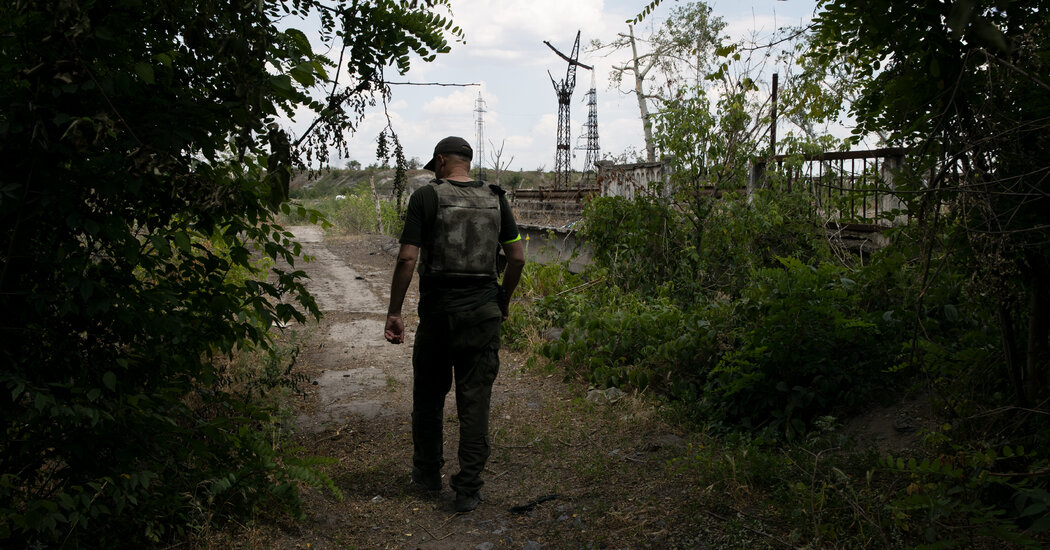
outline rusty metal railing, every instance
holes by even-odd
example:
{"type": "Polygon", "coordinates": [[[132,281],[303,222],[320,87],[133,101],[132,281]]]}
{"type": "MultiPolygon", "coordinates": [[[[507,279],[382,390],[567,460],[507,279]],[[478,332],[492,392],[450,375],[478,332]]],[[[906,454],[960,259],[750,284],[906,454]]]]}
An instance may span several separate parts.
{"type": "Polygon", "coordinates": [[[811,195],[816,212],[828,223],[868,226],[872,229],[883,228],[908,222],[907,210],[895,190],[894,179],[902,165],[906,150],[901,148],[885,148],[874,150],[818,153],[798,156],[778,155],[772,158],[772,166],[767,160],[753,161],[748,189],[767,188],[788,192],[801,191],[811,195]]]}

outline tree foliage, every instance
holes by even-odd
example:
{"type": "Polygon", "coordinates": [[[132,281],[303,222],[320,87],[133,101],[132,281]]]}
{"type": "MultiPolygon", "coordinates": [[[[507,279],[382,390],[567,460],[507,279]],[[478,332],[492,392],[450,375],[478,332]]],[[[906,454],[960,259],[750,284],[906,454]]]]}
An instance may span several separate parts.
{"type": "Polygon", "coordinates": [[[307,0],[228,3],[211,0],[29,1],[4,3],[0,10],[0,143],[7,160],[0,181],[0,355],[0,412],[4,433],[0,443],[0,546],[129,546],[169,538],[184,528],[275,501],[295,505],[297,482],[325,483],[300,459],[274,445],[265,432],[270,417],[254,390],[289,386],[292,378],[270,329],[320,313],[296,267],[300,248],[274,220],[284,205],[291,168],[326,160],[329,146],[343,144],[374,94],[384,93],[382,73],[390,62],[405,72],[412,54],[431,60],[460,31],[434,11],[446,2],[323,3],[307,0]],[[323,39],[337,46],[338,62],[314,51],[305,33],[282,22],[311,14],[321,19],[323,39]],[[269,359],[244,382],[227,358],[252,349],[269,359]],[[280,128],[280,116],[308,112],[316,119],[304,136],[290,136],[280,128]],[[261,270],[257,256],[285,266],[261,270]]]}
{"type": "MultiPolygon", "coordinates": [[[[889,246],[871,256],[829,255],[812,197],[797,191],[773,195],[765,188],[737,202],[732,193],[682,209],[653,200],[596,199],[587,207],[583,235],[594,240],[596,270],[583,275],[592,282],[555,292],[536,302],[537,318],[565,329],[541,348],[541,354],[594,384],[641,388],[658,393],[707,427],[743,430],[742,439],[774,434],[794,439],[795,450],[834,432],[834,422],[907,388],[929,397],[934,421],[920,429],[921,444],[906,451],[920,456],[870,460],[854,475],[837,469],[833,485],[816,483],[821,451],[812,456],[812,477],[802,483],[783,484],[784,492],[809,501],[812,530],[804,544],[917,545],[924,547],[1045,546],[1050,524],[1047,478],[1048,308],[1050,126],[1049,6],[1044,2],[901,2],[823,1],[799,67],[804,73],[788,85],[785,107],[808,139],[791,139],[787,152],[828,150],[835,143],[807,123],[835,118],[844,105],[858,122],[855,143],[871,134],[911,152],[888,190],[903,198],[913,223],[884,233],[889,246]],[[840,524],[823,523],[819,509],[836,490],[850,500],[840,524]],[[879,538],[836,539],[860,524],[873,526],[879,538]],[[878,519],[857,507],[862,493],[873,495],[878,519]]],[[[742,175],[718,164],[743,150],[762,151],[753,140],[731,140],[736,129],[765,124],[758,109],[712,109],[705,95],[681,89],[657,120],[657,135],[667,152],[674,152],[677,184],[686,188],[738,183],[742,175]]],[[[722,48],[728,59],[712,76],[721,79],[743,47],[722,48]]],[[[832,454],[840,454],[849,444],[840,437],[832,454]]]]}
{"type": "Polygon", "coordinates": [[[636,37],[634,26],[660,2],[652,2],[633,23],[628,20],[628,32],[607,43],[596,40],[591,43],[592,51],[607,50],[611,52],[628,51],[632,57],[621,65],[614,65],[610,74],[610,83],[621,87],[625,75],[631,75],[631,91],[637,100],[644,131],[647,159],[650,163],[656,160],[656,143],[652,134],[650,107],[660,107],[660,101],[675,96],[678,90],[692,83],[699,88],[703,76],[714,58],[714,51],[721,41],[720,34],[726,24],[721,18],[711,15],[711,8],[703,2],[694,2],[674,7],[666,21],[646,38],[636,37]]]}
{"type": "Polygon", "coordinates": [[[911,197],[910,206],[923,225],[927,266],[934,250],[948,247],[948,261],[971,274],[970,295],[997,313],[1005,368],[1020,403],[1033,404],[1046,397],[1050,374],[1050,229],[1047,214],[1050,210],[1050,164],[1050,83],[1050,6],[1045,2],[994,2],[958,0],[951,2],[825,2],[817,19],[811,59],[823,65],[842,63],[864,83],[851,107],[861,132],[884,131],[890,144],[913,148],[914,157],[903,191],[911,197]]]}

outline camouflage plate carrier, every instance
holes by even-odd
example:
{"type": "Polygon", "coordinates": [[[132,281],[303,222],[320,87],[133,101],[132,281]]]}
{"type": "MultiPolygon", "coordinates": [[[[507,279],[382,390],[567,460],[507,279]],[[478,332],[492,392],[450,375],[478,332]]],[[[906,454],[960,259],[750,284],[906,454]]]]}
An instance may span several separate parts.
{"type": "Polygon", "coordinates": [[[501,216],[499,196],[503,190],[494,185],[466,186],[455,185],[444,180],[435,180],[429,183],[434,186],[438,200],[438,206],[434,229],[421,250],[421,259],[418,269],[420,276],[435,277],[493,279],[498,277],[497,264],[501,216]]]}

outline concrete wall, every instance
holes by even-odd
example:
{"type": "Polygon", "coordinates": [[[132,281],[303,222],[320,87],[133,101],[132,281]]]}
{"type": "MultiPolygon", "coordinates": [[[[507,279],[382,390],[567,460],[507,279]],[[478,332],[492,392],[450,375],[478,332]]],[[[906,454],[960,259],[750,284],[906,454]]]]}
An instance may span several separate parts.
{"type": "Polygon", "coordinates": [[[580,187],[566,190],[540,189],[521,189],[514,192],[512,206],[519,217],[519,231],[526,244],[528,260],[539,263],[568,262],[570,271],[577,273],[592,262],[592,253],[588,244],[577,238],[573,225],[580,218],[585,200],[596,194],[602,196],[619,196],[629,199],[652,195],[655,189],[663,198],[670,198],[672,191],[669,181],[670,170],[664,162],[642,163],[616,165],[607,161],[596,162],[596,189],[580,187]]]}
{"type": "Polygon", "coordinates": [[[588,245],[577,238],[576,232],[571,229],[560,228],[554,229],[548,227],[528,224],[519,224],[519,232],[526,246],[526,260],[543,264],[567,261],[570,272],[579,273],[592,262],[592,254],[588,245]]]}
{"type": "Polygon", "coordinates": [[[617,165],[607,161],[598,161],[596,165],[597,182],[601,190],[601,196],[618,196],[630,199],[640,196],[652,195],[654,191],[652,184],[656,181],[659,185],[656,190],[662,198],[671,198],[672,190],[669,181],[670,170],[665,162],[651,162],[617,165]]]}

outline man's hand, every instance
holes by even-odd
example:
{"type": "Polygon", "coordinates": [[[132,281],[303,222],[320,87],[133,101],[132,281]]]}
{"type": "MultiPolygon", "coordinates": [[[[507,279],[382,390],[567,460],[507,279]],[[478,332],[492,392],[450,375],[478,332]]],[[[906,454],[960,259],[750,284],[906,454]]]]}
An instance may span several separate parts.
{"type": "Polygon", "coordinates": [[[405,327],[402,319],[400,315],[388,315],[385,327],[385,337],[388,342],[395,344],[400,344],[404,342],[405,327]]]}
{"type": "Polygon", "coordinates": [[[506,321],[509,315],[509,299],[503,286],[501,284],[498,288],[497,297],[499,308],[501,312],[501,321],[506,321]]]}

